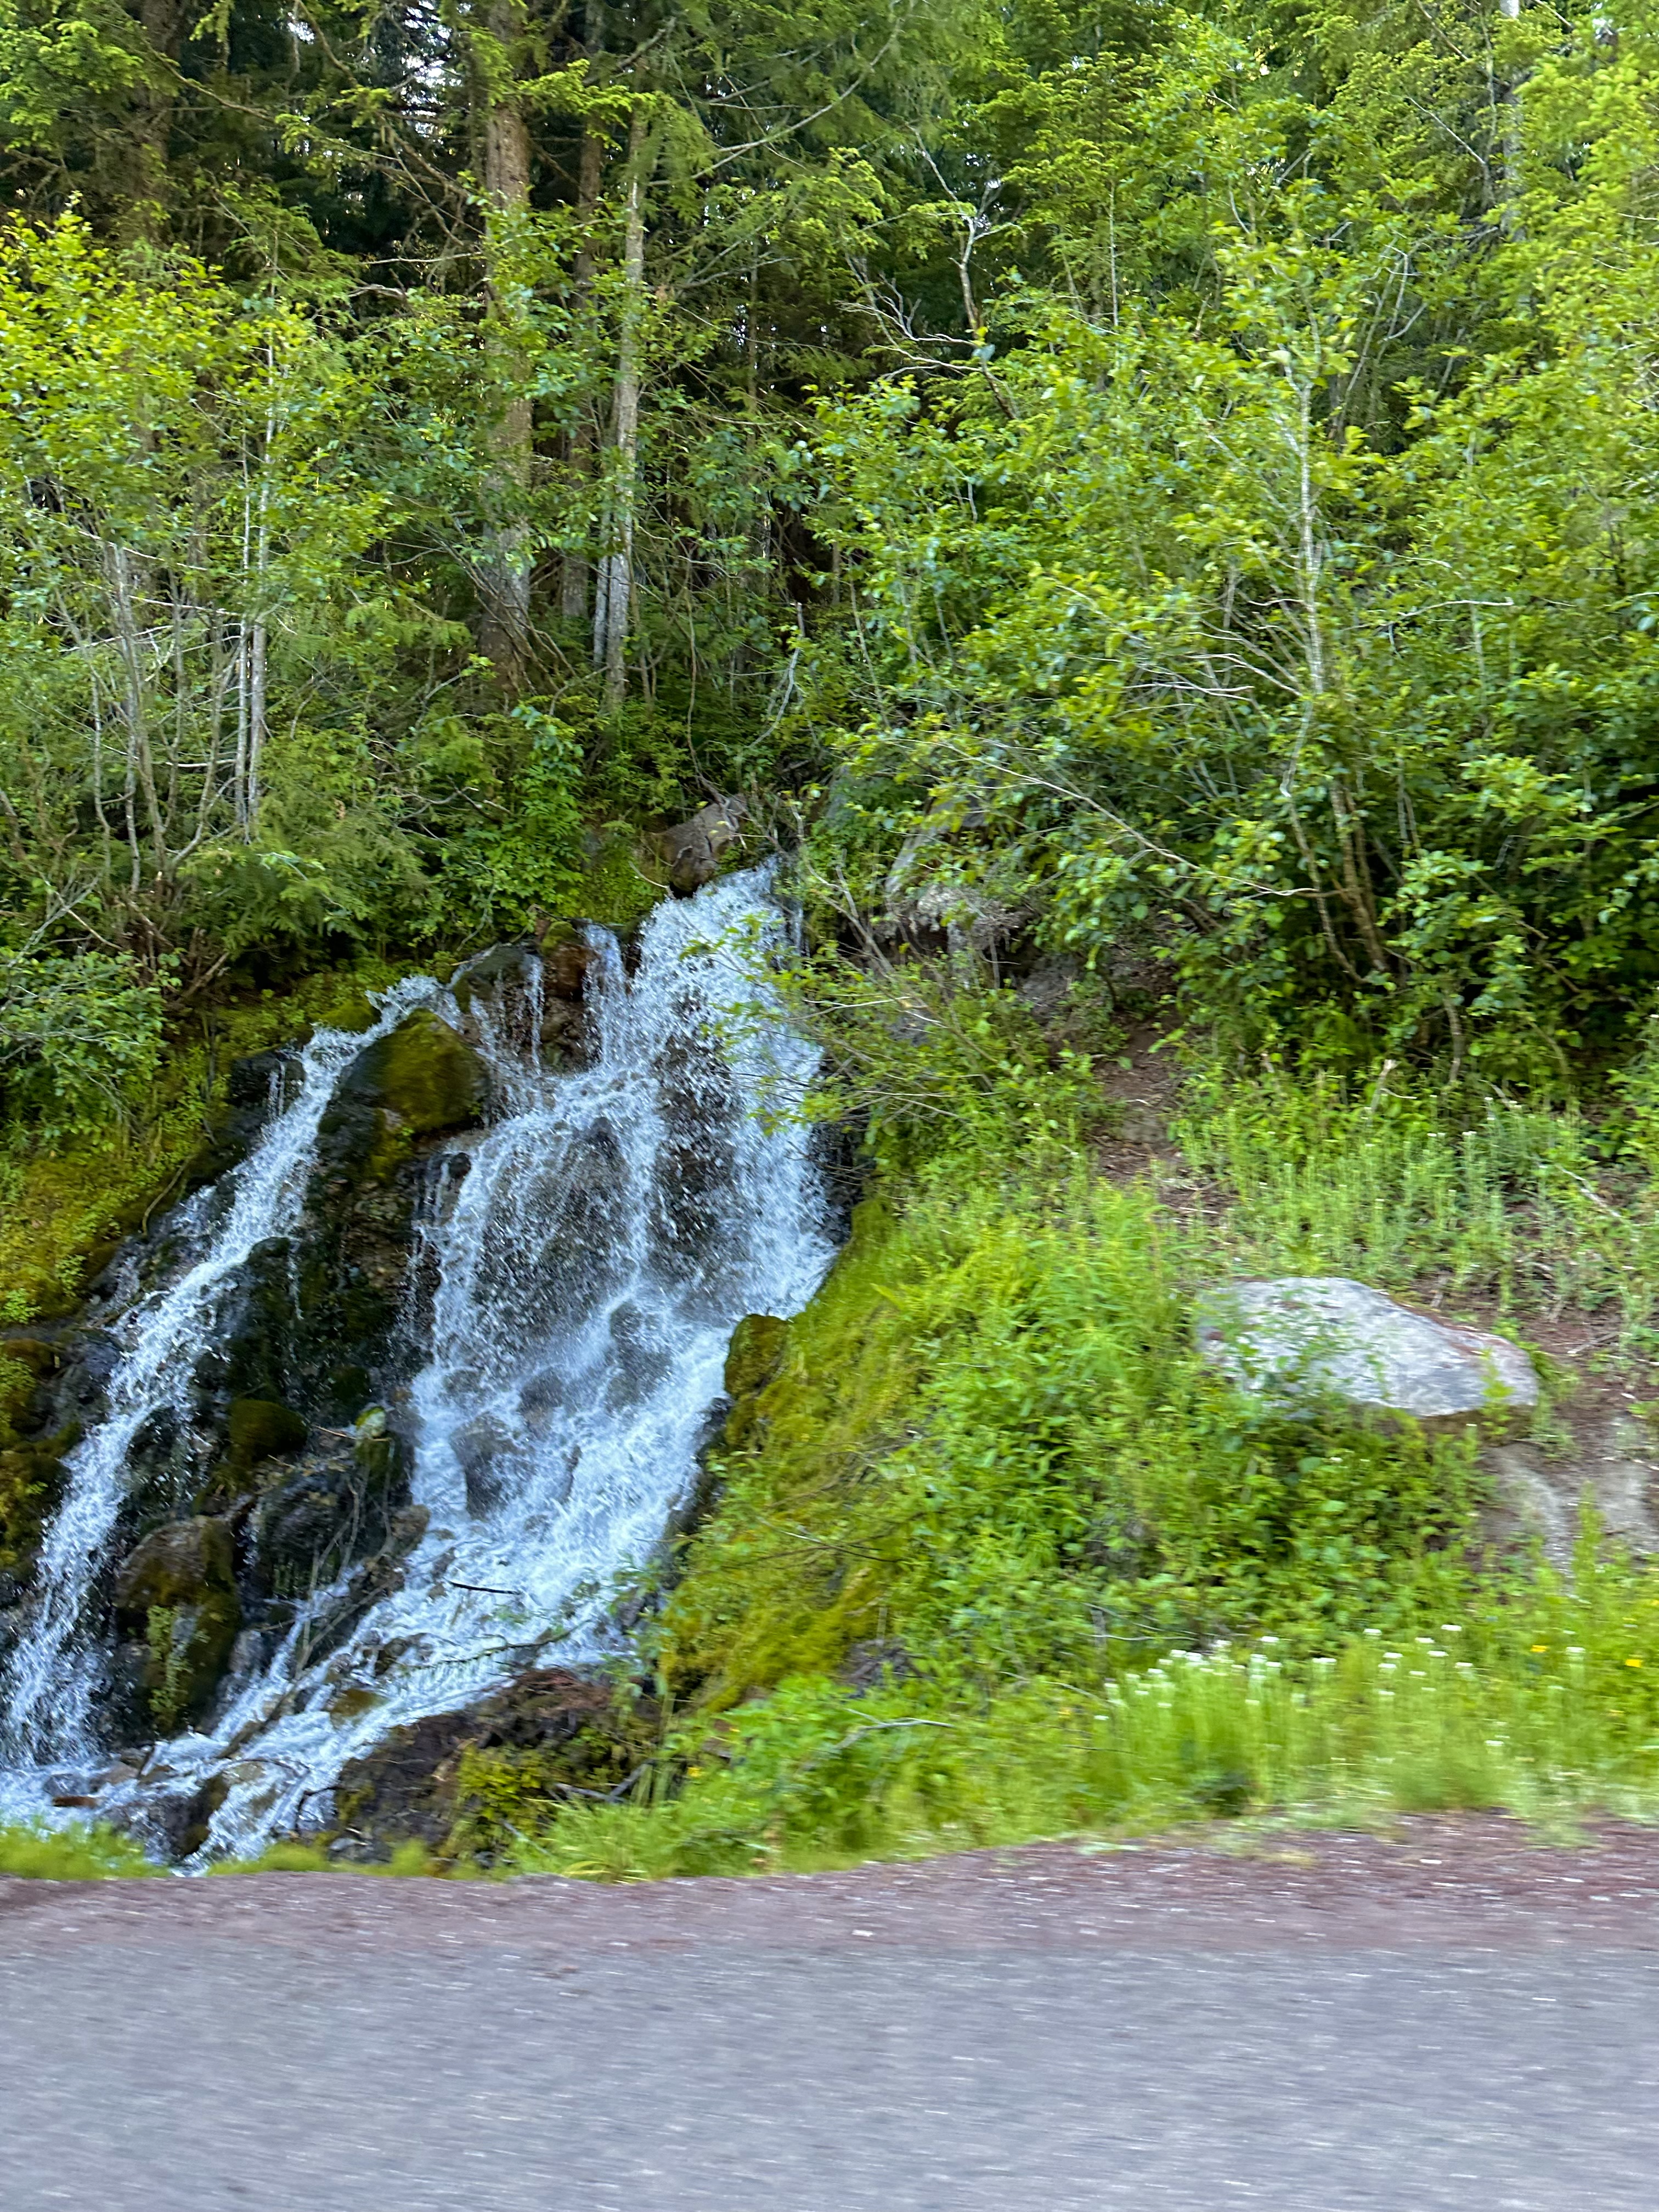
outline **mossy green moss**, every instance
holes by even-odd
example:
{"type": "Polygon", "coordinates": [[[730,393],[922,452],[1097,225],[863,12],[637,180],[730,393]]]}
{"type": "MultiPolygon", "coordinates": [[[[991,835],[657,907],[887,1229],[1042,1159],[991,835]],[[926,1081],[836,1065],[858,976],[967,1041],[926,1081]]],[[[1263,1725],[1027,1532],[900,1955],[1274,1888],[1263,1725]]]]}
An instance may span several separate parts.
{"type": "Polygon", "coordinates": [[[241,1621],[232,1539],[225,1521],[201,1517],[162,1526],[143,1540],[123,1565],[113,1595],[117,1628],[130,1642],[147,1646],[140,1686],[153,1722],[167,1732],[202,1712],[220,1678],[241,1621]]]}
{"type": "Polygon", "coordinates": [[[304,1419],[287,1407],[272,1400],[246,1398],[233,1402],[228,1418],[230,1466],[240,1474],[264,1460],[298,1450],[306,1442],[308,1429],[304,1419]]]}
{"type": "Polygon", "coordinates": [[[162,1066],[150,1092],[130,1121],[48,1153],[33,1151],[15,1133],[10,1152],[0,1151],[0,1322],[68,1313],[118,1242],[170,1200],[223,1108],[228,1072],[235,1060],[302,1038],[315,1026],[367,1029],[375,1018],[366,993],[389,986],[404,969],[367,955],[350,965],[319,972],[284,990],[252,993],[180,1016],[170,1027],[162,1066]]]}
{"type": "Polygon", "coordinates": [[[79,1824],[49,1829],[25,1824],[0,1826],[0,1876],[56,1881],[90,1880],[160,1875],[165,1869],[148,1858],[137,1844],[110,1829],[79,1824]]]}
{"type": "Polygon", "coordinates": [[[374,1091],[412,1137],[465,1126],[476,1118],[484,1102],[486,1078],[479,1058],[449,1024],[428,1008],[416,1008],[387,1035],[368,1048],[355,1080],[360,1088],[374,1091]]]}
{"type": "Polygon", "coordinates": [[[46,1443],[19,1433],[17,1425],[37,1381],[49,1370],[54,1357],[51,1346],[32,1340],[13,1340],[0,1346],[0,1574],[15,1571],[33,1550],[46,1516],[54,1504],[62,1472],[54,1441],[46,1443]]]}
{"type": "Polygon", "coordinates": [[[903,1542],[902,1529],[883,1530],[863,1507],[881,1453],[901,1438],[912,1412],[920,1357],[897,1288],[908,1258],[892,1213],[876,1199],[856,1208],[851,1237],[823,1289],[804,1314],[787,1324],[751,1316],[735,1341],[730,1381],[736,1403],[714,1467],[723,1488],[720,1509],[690,1545],[686,1570],[666,1608],[664,1665],[670,1680],[718,1705],[731,1702],[790,1673],[834,1669],[853,1641],[878,1630],[891,1550],[903,1542]]]}

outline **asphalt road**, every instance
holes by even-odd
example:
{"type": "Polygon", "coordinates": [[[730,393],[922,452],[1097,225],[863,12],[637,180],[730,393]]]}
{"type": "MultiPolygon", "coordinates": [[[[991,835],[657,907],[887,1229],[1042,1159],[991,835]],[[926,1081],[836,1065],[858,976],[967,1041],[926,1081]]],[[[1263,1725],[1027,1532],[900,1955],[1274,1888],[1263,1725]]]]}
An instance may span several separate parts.
{"type": "Polygon", "coordinates": [[[1599,1851],[1538,1853],[1495,1828],[1438,1823],[1392,1845],[1321,1840],[1309,1856],[1236,1861],[1191,1850],[1088,1856],[1054,1848],[848,1875],[601,1892],[558,1882],[484,1887],[301,1876],[112,1886],[0,1885],[0,2207],[15,2212],[1215,2212],[1235,2204],[1300,2212],[1655,2212],[1659,2195],[1659,1845],[1625,1831],[1599,1851]]]}

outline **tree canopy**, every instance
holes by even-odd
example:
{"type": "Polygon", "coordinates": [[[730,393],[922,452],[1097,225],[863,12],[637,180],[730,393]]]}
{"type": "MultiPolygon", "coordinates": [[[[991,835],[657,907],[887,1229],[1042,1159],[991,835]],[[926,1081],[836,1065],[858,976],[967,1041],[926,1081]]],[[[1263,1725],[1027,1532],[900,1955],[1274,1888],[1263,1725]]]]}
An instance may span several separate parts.
{"type": "Polygon", "coordinates": [[[833,903],[890,941],[923,908],[955,957],[1009,929],[1100,973],[1136,945],[1242,1045],[1549,1087],[1629,1055],[1653,1006],[1659,842],[1659,549],[1653,530],[1659,28],[1649,8],[1316,0],[1301,9],[1044,0],[723,0],[677,9],[528,0],[187,9],[173,0],[0,0],[0,1082],[88,1115],[144,1074],[165,1011],[234,969],[521,932],[567,901],[593,827],[664,820],[739,787],[787,805],[833,903]]]}

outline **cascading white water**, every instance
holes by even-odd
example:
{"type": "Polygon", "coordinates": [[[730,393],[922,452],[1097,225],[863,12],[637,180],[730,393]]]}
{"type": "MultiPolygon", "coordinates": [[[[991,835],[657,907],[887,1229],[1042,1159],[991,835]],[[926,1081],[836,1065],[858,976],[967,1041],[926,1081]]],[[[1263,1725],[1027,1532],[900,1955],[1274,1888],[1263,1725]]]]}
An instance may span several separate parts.
{"type": "MultiPolygon", "coordinates": [[[[342,1768],[402,1723],[465,1704],[528,1664],[591,1661],[619,1646],[611,1600],[617,1574],[647,1559],[690,1480],[733,1324],[746,1312],[798,1312],[832,1255],[805,1129],[767,1109],[810,1079],[815,1054],[765,1008],[764,951],[783,926],[758,871],[659,907],[642,928],[637,971],[628,980],[614,940],[596,931],[587,997],[597,1038],[590,1066],[550,1075],[485,1026],[483,1043],[506,1110],[490,1128],[462,1143],[471,1159],[422,1230],[437,1273],[429,1358],[410,1387],[404,1422],[415,1443],[414,1499],[429,1518],[398,1582],[325,1659],[310,1656],[337,1586],[303,1605],[279,1650],[210,1731],[166,1744],[143,1778],[110,1794],[110,1809],[143,1790],[225,1778],[206,1856],[243,1852],[324,1810],[342,1768]]],[[[50,1543],[54,1567],[54,1646],[36,1632],[16,1668],[12,1701],[36,1763],[82,1759],[95,1660],[75,1646],[76,1622],[115,1515],[126,1451],[150,1403],[136,1382],[77,1457],[76,1486],[50,1543]]],[[[317,1039],[307,1054],[304,1088],[243,1170],[231,1217],[194,1270],[131,1322],[131,1350],[180,1394],[213,1311],[204,1292],[166,1323],[180,1348],[166,1357],[150,1341],[197,1273],[216,1281],[298,1207],[317,1126],[334,1080],[365,1039],[317,1039]]],[[[447,996],[429,982],[403,985],[380,1029],[424,997],[453,1013],[447,996]]]]}
{"type": "Polygon", "coordinates": [[[169,1283],[131,1304],[111,1328],[119,1353],[107,1382],[106,1417],[69,1455],[67,1496],[47,1530],[39,1565],[34,1620],[7,1670],[0,1715],[0,1742],[11,1771],[0,1770],[0,1810],[38,1801],[47,1777],[34,1771],[52,1764],[73,1766],[90,1757],[89,1713],[100,1676],[100,1653],[83,1632],[87,1600],[106,1554],[128,1485],[128,1454],[141,1427],[164,1412],[187,1422],[193,1369],[236,1287],[236,1275],[257,1245],[290,1232],[301,1210],[321,1119],[343,1069],[373,1036],[385,1032],[435,987],[420,977],[388,994],[369,1035],[319,1031],[299,1058],[297,1096],[268,1123],[247,1159],[221,1182],[199,1192],[173,1218],[187,1264],[169,1283]]]}

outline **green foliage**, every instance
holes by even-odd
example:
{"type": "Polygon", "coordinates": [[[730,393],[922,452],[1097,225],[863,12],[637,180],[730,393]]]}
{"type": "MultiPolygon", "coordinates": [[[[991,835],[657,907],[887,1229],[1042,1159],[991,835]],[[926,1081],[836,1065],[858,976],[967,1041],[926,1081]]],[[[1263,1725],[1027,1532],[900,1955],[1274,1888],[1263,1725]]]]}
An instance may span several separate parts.
{"type": "Polygon", "coordinates": [[[186,1656],[176,1632],[179,1624],[178,1610],[172,1607],[152,1605],[146,1609],[146,1639],[150,1658],[150,1686],[147,1694],[149,1711],[160,1735],[174,1735],[181,1724],[188,1699],[186,1656]]]}
{"type": "Polygon", "coordinates": [[[1211,1068],[1193,1082],[1178,1132],[1187,1160],[1227,1190],[1227,1233],[1244,1266],[1276,1271],[1349,1273],[1388,1288],[1413,1288],[1458,1300],[1494,1296],[1502,1312],[1616,1309],[1619,1341],[1627,1352],[1648,1348],[1659,1288],[1659,1222],[1650,1187],[1607,1159],[1612,1145],[1576,1110],[1530,1109],[1498,1093],[1451,1110],[1408,1085],[1392,1091],[1387,1073],[1368,1089],[1324,1073],[1298,1084],[1276,1067],[1261,1079],[1239,1083],[1211,1068]]]}
{"type": "Polygon", "coordinates": [[[78,1823],[52,1827],[25,1824],[0,1826],[0,1876],[54,1881],[77,1881],[157,1875],[162,1871],[131,1839],[112,1830],[78,1823]]]}
{"type": "Polygon", "coordinates": [[[54,957],[0,955],[0,1094],[10,1115],[29,1118],[43,1140],[52,1142],[95,1131],[127,1110],[156,1075],[161,1048],[163,991],[129,955],[82,952],[54,957]]]}
{"type": "Polygon", "coordinates": [[[590,921],[612,929],[626,930],[636,925],[663,896],[663,888],[641,872],[634,850],[634,841],[621,825],[612,824],[604,836],[599,848],[569,894],[567,910],[574,920],[590,921]]]}
{"type": "Polygon", "coordinates": [[[842,763],[826,836],[876,916],[903,900],[1011,883],[1050,940],[1095,962],[1127,932],[1150,931],[1206,1012],[1246,1047],[1283,1043],[1352,1063],[1393,1055],[1559,1091],[1571,1063],[1622,1048],[1653,988],[1652,543],[1641,524],[1656,459],[1649,390],[1653,244],[1642,222],[1654,135],[1652,26],[1605,51],[1589,19],[1559,24],[1497,139],[1489,82],[1449,31],[1406,40],[1394,18],[1313,17],[1267,53],[1256,25],[1225,9],[1168,17],[1155,52],[1070,58],[998,111],[1025,125],[1006,174],[1025,194],[1005,246],[1020,270],[981,289],[986,329],[974,353],[825,400],[811,447],[825,497],[815,523],[858,586],[843,647],[827,631],[808,668],[807,708],[842,763]],[[1048,234],[1066,270],[1063,292],[1031,283],[1027,256],[1048,234]],[[1495,226],[1482,187],[1507,203],[1495,226]]]}
{"type": "Polygon", "coordinates": [[[898,1213],[866,1201],[829,1285],[790,1330],[781,1372],[738,1408],[714,1465],[722,1486],[718,1510],[696,1537],[663,1618],[660,1662],[677,1684],[728,1702],[793,1673],[834,1668],[854,1642],[893,1640],[933,1680],[963,1686],[1121,1662],[1138,1653],[1270,1630],[1298,1651],[1324,1649],[1370,1622],[1401,1624],[1465,1601],[1479,1487],[1467,1444],[1384,1432],[1335,1416],[1294,1420],[1221,1384],[1197,1359],[1191,1333],[1191,1293],[1225,1266],[1217,1243],[1163,1214],[1151,1193],[1032,1171],[1012,1129],[1015,1165],[980,1152],[941,1158],[898,1213]]]}
{"type": "Polygon", "coordinates": [[[805,1104],[810,1115],[859,1125],[870,1155],[885,1168],[902,1170],[945,1150],[1012,1143],[1023,1152],[1061,1154],[1106,1118],[1090,1057],[1068,1045],[1052,1043],[1016,990],[994,983],[974,960],[947,966],[887,958],[874,948],[856,962],[831,945],[781,972],[777,979],[794,1020],[825,1048],[825,1075],[805,1104]]]}
{"type": "Polygon", "coordinates": [[[211,1876],[275,1873],[364,1875],[401,1879],[422,1877],[452,1871],[436,1865],[425,1845],[413,1838],[398,1846],[385,1863],[365,1863],[332,1857],[323,1845],[290,1839],[272,1844],[254,1858],[219,1860],[205,1869],[211,1876]]]}
{"type": "Polygon", "coordinates": [[[1462,1621],[1389,1642],[1378,1629],[1298,1662],[1275,1637],[1177,1654],[1116,1678],[1034,1679],[971,1704],[902,1685],[860,1695],[821,1680],[797,1678],[732,1715],[716,1734],[683,1730],[684,1788],[670,1801],[561,1809],[512,1856],[513,1869],[612,1881],[814,1867],[1072,1834],[1155,1829],[1180,1821],[1261,1810],[1368,1824],[1391,1813],[1500,1806],[1532,1818],[1596,1807],[1650,1816],[1658,1800],[1659,1583],[1652,1571],[1595,1559],[1593,1542],[1571,1581],[1544,1573],[1510,1583],[1462,1621]]]}

